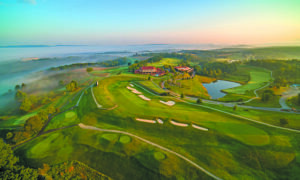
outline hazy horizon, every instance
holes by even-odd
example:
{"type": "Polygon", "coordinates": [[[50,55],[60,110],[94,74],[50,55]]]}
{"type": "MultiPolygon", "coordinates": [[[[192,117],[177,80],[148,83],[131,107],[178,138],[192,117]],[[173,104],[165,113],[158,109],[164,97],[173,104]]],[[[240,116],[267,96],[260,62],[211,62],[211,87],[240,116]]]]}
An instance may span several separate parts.
{"type": "Polygon", "coordinates": [[[53,0],[0,0],[0,15],[2,18],[2,27],[0,30],[0,45],[48,44],[72,44],[105,45],[129,45],[152,44],[217,44],[230,45],[243,44],[247,45],[268,44],[299,44],[300,40],[300,14],[298,10],[300,3],[292,0],[284,1],[277,0],[251,1],[250,0],[239,2],[230,0],[226,1],[217,0],[211,1],[200,1],[192,0],[183,2],[178,0],[172,1],[168,0],[163,2],[156,0],[150,2],[133,0],[124,2],[120,0],[110,1],[85,1],[81,0],[75,1],[67,0],[63,1],[53,0]]]}

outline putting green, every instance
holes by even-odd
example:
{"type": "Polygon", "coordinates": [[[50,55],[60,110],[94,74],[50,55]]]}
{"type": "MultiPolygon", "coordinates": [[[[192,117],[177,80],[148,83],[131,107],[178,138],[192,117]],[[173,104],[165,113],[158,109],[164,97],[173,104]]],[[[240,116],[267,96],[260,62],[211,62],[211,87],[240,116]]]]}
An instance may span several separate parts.
{"type": "Polygon", "coordinates": [[[166,157],[166,155],[164,153],[160,152],[155,152],[154,155],[155,159],[160,161],[165,159],[166,157]]]}
{"type": "Polygon", "coordinates": [[[119,140],[119,142],[123,143],[121,144],[126,144],[130,142],[131,142],[131,138],[128,136],[121,136],[119,140]]]}
{"type": "Polygon", "coordinates": [[[118,138],[118,134],[103,134],[101,137],[109,141],[113,141],[117,139],[118,138]]]}
{"type": "Polygon", "coordinates": [[[65,118],[69,118],[67,119],[72,118],[73,118],[77,116],[76,112],[72,111],[68,112],[65,113],[65,118]]]}

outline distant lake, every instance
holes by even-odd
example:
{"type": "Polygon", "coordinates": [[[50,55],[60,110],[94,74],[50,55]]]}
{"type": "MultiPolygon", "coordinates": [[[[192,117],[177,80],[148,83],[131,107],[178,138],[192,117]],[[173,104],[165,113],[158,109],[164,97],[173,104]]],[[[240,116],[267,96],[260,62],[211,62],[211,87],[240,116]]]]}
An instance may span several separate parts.
{"type": "Polygon", "coordinates": [[[240,86],[241,86],[241,84],[234,82],[222,80],[217,80],[217,81],[210,83],[203,83],[203,85],[207,90],[209,94],[212,98],[213,99],[217,99],[225,96],[227,94],[222,92],[221,91],[221,90],[235,87],[240,86]]]}

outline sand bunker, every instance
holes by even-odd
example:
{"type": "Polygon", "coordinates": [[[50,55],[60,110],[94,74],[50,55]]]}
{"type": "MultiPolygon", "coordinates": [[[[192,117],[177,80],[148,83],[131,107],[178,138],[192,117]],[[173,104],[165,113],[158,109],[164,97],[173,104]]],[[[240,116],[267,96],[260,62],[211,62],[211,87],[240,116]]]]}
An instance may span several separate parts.
{"type": "Polygon", "coordinates": [[[142,93],[133,88],[132,88],[128,86],[127,85],[127,89],[131,90],[133,93],[138,94],[142,94],[142,93]]]}
{"type": "Polygon", "coordinates": [[[161,119],[157,119],[157,121],[159,124],[163,124],[164,123],[161,119]]]}
{"type": "Polygon", "coordinates": [[[148,98],[143,95],[138,95],[139,97],[146,101],[150,101],[151,99],[148,98]]]}
{"type": "Polygon", "coordinates": [[[150,120],[144,119],[136,118],[137,121],[148,123],[156,123],[156,121],[154,120],[150,120]]]}
{"type": "Polygon", "coordinates": [[[189,124],[174,122],[176,121],[171,120],[170,123],[176,126],[187,127],[188,125],[189,124]]]}
{"type": "Polygon", "coordinates": [[[129,85],[132,87],[134,87],[134,85],[132,84],[129,85]]]}
{"type": "Polygon", "coordinates": [[[192,124],[192,127],[200,130],[207,131],[208,131],[208,129],[203,127],[202,127],[192,124]]]}
{"type": "Polygon", "coordinates": [[[166,105],[171,106],[175,105],[175,102],[173,101],[167,101],[167,102],[160,100],[160,102],[166,105]]]}

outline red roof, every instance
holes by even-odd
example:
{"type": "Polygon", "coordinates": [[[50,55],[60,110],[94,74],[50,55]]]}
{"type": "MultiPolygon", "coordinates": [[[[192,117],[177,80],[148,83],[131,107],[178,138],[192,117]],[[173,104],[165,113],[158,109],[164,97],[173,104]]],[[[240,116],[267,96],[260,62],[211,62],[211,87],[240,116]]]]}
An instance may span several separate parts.
{"type": "Polygon", "coordinates": [[[151,66],[146,66],[141,68],[143,70],[144,70],[157,69],[155,67],[151,66]]]}

